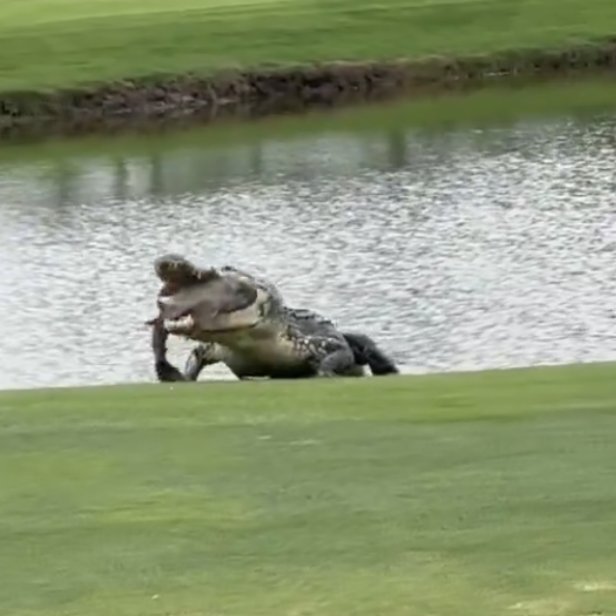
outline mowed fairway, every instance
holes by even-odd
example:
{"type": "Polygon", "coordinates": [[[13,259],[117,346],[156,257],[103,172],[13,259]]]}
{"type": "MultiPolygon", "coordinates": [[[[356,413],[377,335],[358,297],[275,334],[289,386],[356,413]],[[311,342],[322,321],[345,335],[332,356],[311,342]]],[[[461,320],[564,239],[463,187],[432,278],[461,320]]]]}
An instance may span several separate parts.
{"type": "Polygon", "coordinates": [[[206,72],[226,67],[253,67],[265,64],[308,63],[329,60],[370,60],[405,57],[413,58],[429,54],[483,52],[539,46],[556,46],[612,34],[616,28],[616,2],[609,0],[457,0],[239,0],[147,0],[1,0],[0,13],[0,91],[49,88],[162,73],[182,73],[192,70],[206,72]]]}
{"type": "Polygon", "coordinates": [[[616,405],[615,364],[458,375],[291,383],[204,383],[171,389],[162,385],[0,394],[0,531],[0,611],[8,616],[379,616],[497,616],[501,615],[568,616],[616,614],[616,405]]]}

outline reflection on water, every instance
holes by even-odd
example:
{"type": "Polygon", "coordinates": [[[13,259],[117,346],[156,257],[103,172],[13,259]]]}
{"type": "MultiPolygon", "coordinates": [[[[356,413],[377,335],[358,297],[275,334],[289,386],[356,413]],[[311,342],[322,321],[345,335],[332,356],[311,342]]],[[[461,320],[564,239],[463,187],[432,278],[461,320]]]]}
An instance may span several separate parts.
{"type": "MultiPolygon", "coordinates": [[[[153,380],[147,331],[142,324],[152,313],[157,283],[152,272],[152,259],[163,251],[179,251],[203,263],[229,263],[250,268],[278,282],[289,303],[320,309],[348,328],[358,328],[376,337],[411,372],[615,359],[616,227],[614,118],[523,123],[510,127],[427,133],[396,131],[372,134],[323,135],[216,149],[209,147],[163,151],[147,156],[122,157],[115,154],[0,166],[0,365],[0,388],[153,380]]],[[[190,345],[174,340],[171,355],[179,362],[190,345]]],[[[225,367],[211,367],[201,378],[228,376],[225,367]]]]}

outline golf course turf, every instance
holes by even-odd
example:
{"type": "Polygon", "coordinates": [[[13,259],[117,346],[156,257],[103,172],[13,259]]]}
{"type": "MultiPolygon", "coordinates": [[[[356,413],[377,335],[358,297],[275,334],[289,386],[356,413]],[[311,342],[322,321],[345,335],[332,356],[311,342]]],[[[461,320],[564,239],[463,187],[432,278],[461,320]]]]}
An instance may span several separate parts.
{"type": "Polygon", "coordinates": [[[615,46],[610,40],[616,21],[616,4],[611,0],[448,0],[390,0],[378,3],[368,0],[176,0],[101,0],[86,3],[68,0],[2,0],[0,14],[0,136],[45,132],[90,132],[143,122],[193,117],[212,119],[226,113],[276,113],[320,105],[331,106],[412,91],[416,93],[455,82],[471,84],[495,73],[523,77],[564,75],[568,70],[592,72],[608,69],[616,64],[615,46]]]}
{"type": "Polygon", "coordinates": [[[236,382],[130,386],[0,393],[0,570],[0,605],[7,616],[289,616],[386,616],[616,615],[616,484],[614,480],[616,428],[615,363],[460,374],[293,382],[236,382]]]}
{"type": "Polygon", "coordinates": [[[89,3],[76,0],[3,0],[0,7],[0,91],[30,90],[161,74],[183,74],[189,71],[207,72],[228,68],[258,68],[264,65],[286,65],[345,60],[367,62],[399,58],[412,59],[434,54],[462,55],[532,48],[555,48],[615,34],[616,4],[611,0],[515,0],[383,0],[239,0],[98,0],[89,3]]]}

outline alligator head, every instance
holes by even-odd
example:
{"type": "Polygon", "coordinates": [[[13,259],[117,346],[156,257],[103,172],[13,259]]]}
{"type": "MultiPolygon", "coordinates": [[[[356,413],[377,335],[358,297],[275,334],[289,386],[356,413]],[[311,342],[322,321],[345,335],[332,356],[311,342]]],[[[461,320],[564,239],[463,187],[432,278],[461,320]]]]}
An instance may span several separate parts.
{"type": "Polygon", "coordinates": [[[168,333],[204,340],[210,335],[225,333],[253,328],[281,312],[283,308],[283,300],[276,288],[268,283],[230,266],[219,268],[200,268],[182,256],[174,254],[167,254],[155,259],[154,269],[163,284],[157,299],[159,316],[151,322],[158,321],[168,333]]]}

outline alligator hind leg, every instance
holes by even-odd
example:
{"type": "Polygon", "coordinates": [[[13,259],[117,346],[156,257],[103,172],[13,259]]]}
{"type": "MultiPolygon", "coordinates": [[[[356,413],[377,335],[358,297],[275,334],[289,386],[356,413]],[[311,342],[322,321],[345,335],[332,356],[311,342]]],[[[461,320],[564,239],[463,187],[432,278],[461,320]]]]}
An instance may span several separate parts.
{"type": "Polygon", "coordinates": [[[356,363],[361,366],[367,365],[374,376],[382,376],[392,374],[399,374],[399,370],[392,359],[385,354],[377,345],[375,341],[367,335],[359,333],[343,332],[344,337],[351,348],[355,357],[356,363]]]}
{"type": "Polygon", "coordinates": [[[310,341],[313,353],[311,362],[315,370],[317,376],[322,377],[345,376],[351,373],[356,364],[353,352],[349,346],[342,341],[341,344],[334,343],[329,339],[317,340],[310,341]]]}

